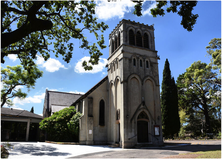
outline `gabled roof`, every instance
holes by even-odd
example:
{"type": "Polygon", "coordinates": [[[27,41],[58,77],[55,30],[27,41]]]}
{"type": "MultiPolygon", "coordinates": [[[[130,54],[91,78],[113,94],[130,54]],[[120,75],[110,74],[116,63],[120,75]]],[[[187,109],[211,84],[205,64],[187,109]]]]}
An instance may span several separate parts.
{"type": "Polygon", "coordinates": [[[107,80],[108,80],[108,76],[105,77],[93,87],[87,92],[78,99],[72,104],[72,106],[76,106],[74,105],[76,104],[80,101],[85,98],[97,88],[107,80]]]}
{"type": "Polygon", "coordinates": [[[42,116],[35,114],[25,110],[16,109],[10,108],[1,108],[1,116],[5,116],[18,117],[33,118],[42,119],[42,116]]]}

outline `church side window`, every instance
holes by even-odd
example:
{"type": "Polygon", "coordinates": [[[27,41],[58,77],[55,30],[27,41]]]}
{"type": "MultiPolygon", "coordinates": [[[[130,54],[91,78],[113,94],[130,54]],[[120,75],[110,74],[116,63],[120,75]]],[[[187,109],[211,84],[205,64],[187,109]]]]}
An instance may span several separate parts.
{"type": "Polygon", "coordinates": [[[147,33],[145,33],[144,36],[144,46],[145,48],[149,48],[149,42],[147,33]]]}
{"type": "Polygon", "coordinates": [[[100,126],[104,126],[105,124],[105,104],[104,100],[101,100],[99,106],[99,124],[100,126]]]}
{"type": "Polygon", "coordinates": [[[146,68],[149,68],[149,63],[150,62],[146,61],[146,68]]]}
{"type": "Polygon", "coordinates": [[[142,60],[140,60],[140,67],[142,67],[142,60]]]}
{"type": "Polygon", "coordinates": [[[136,60],[137,59],[133,58],[133,66],[136,66],[136,60]]]}
{"type": "Polygon", "coordinates": [[[129,32],[129,44],[131,45],[135,45],[135,40],[134,33],[132,29],[130,29],[129,32]]]}
{"type": "Polygon", "coordinates": [[[142,37],[140,32],[138,31],[136,35],[136,45],[142,47],[142,37]]]}

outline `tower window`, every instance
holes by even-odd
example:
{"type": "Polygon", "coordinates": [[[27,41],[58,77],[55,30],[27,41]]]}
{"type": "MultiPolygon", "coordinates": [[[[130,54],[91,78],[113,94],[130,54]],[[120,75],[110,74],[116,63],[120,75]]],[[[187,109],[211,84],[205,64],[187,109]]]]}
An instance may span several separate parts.
{"type": "Polygon", "coordinates": [[[104,100],[101,100],[99,106],[99,124],[100,126],[104,126],[105,124],[105,105],[104,100]]]}
{"type": "Polygon", "coordinates": [[[118,48],[120,45],[120,33],[118,33],[118,48]]]}
{"type": "Polygon", "coordinates": [[[133,66],[136,66],[136,59],[134,57],[133,62],[133,66]]]}
{"type": "Polygon", "coordinates": [[[116,50],[118,46],[117,45],[117,37],[115,35],[115,50],[116,50]]]}
{"type": "Polygon", "coordinates": [[[142,60],[140,60],[140,67],[142,67],[142,60]]]}
{"type": "Polygon", "coordinates": [[[146,63],[146,68],[149,68],[149,64],[147,60],[146,63]]]}
{"type": "Polygon", "coordinates": [[[111,51],[113,54],[114,50],[114,40],[112,40],[112,49],[111,51]]]}
{"type": "Polygon", "coordinates": [[[142,48],[142,37],[140,32],[138,31],[136,35],[136,44],[137,46],[141,46],[142,48]]]}
{"type": "Polygon", "coordinates": [[[133,30],[130,29],[129,32],[129,44],[131,45],[135,45],[135,39],[133,30]]]}
{"type": "Polygon", "coordinates": [[[145,48],[149,48],[149,42],[147,33],[145,33],[144,36],[144,46],[145,48]]]}

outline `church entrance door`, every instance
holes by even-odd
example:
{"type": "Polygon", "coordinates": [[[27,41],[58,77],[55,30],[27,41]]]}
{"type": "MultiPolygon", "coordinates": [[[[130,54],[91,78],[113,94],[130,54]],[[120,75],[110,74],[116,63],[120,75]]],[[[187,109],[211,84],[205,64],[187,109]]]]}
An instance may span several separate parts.
{"type": "Polygon", "coordinates": [[[137,121],[137,133],[138,143],[141,143],[148,142],[148,122],[146,121],[137,121]]]}
{"type": "Polygon", "coordinates": [[[143,143],[148,142],[148,122],[149,120],[147,115],[144,111],[140,113],[137,119],[137,137],[138,143],[143,143]]]}

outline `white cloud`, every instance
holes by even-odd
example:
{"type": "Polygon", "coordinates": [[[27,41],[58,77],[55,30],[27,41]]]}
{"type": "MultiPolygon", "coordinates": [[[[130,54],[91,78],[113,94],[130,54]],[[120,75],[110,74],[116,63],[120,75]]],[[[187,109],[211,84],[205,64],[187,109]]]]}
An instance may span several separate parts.
{"type": "Polygon", "coordinates": [[[86,94],[84,92],[80,92],[76,90],[74,91],[70,91],[69,93],[82,94],[86,94]]]}
{"type": "Polygon", "coordinates": [[[46,71],[50,72],[54,72],[59,70],[60,68],[67,69],[65,66],[60,63],[61,62],[55,59],[51,58],[50,58],[45,62],[43,57],[39,56],[37,58],[36,64],[40,65],[40,66],[45,68],[46,70],[46,71]]]}
{"type": "Polygon", "coordinates": [[[20,99],[17,97],[16,96],[13,100],[14,105],[18,105],[16,104],[21,105],[23,105],[27,103],[41,103],[45,96],[45,93],[43,93],[39,95],[35,95],[32,97],[28,97],[24,99],[20,99]]]}
{"type": "Polygon", "coordinates": [[[13,61],[13,62],[17,60],[17,55],[13,54],[9,54],[8,57],[9,59],[13,61]]]}
{"type": "Polygon", "coordinates": [[[24,86],[19,86],[21,85],[15,87],[16,92],[17,91],[20,89],[24,88],[24,86]]]}
{"type": "Polygon", "coordinates": [[[41,56],[37,55],[37,59],[36,63],[37,65],[41,65],[44,64],[44,58],[41,56]]]}
{"type": "Polygon", "coordinates": [[[147,15],[152,16],[151,11],[151,9],[156,8],[157,4],[158,3],[154,2],[149,6],[149,8],[145,10],[143,9],[142,13],[144,16],[147,15]]]}
{"type": "Polygon", "coordinates": [[[92,74],[100,72],[104,69],[107,63],[107,59],[103,58],[100,58],[100,60],[98,64],[99,65],[94,65],[93,68],[93,70],[87,71],[82,67],[82,62],[85,61],[89,61],[90,59],[90,57],[86,56],[84,57],[78,61],[75,67],[74,71],[77,73],[92,73],[92,74]]]}
{"type": "Polygon", "coordinates": [[[96,16],[100,19],[107,20],[116,17],[121,18],[119,19],[123,18],[124,14],[130,12],[134,7],[135,3],[134,3],[130,0],[116,0],[116,2],[110,1],[111,2],[105,1],[96,1],[96,16]]]}
{"type": "Polygon", "coordinates": [[[102,72],[101,77],[105,77],[107,74],[107,72],[102,72]]]}

